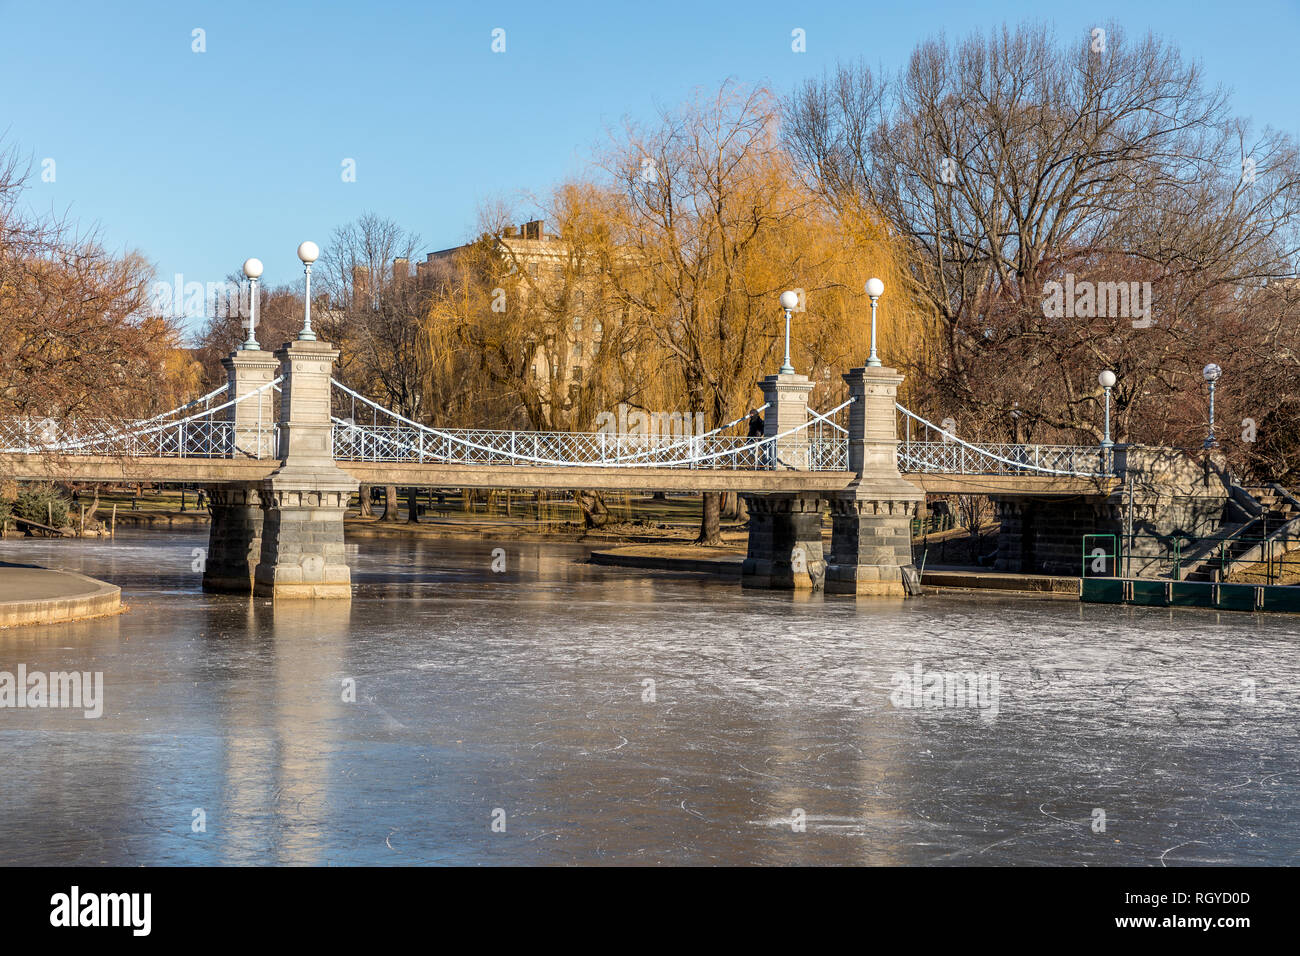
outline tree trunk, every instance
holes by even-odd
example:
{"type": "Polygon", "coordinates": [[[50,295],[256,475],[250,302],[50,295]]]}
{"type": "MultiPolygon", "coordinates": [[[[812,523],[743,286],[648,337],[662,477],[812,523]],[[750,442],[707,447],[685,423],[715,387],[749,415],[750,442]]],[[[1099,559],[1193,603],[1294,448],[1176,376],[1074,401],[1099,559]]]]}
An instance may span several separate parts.
{"type": "Polygon", "coordinates": [[[93,499],[82,520],[83,526],[83,534],[85,526],[94,529],[98,526],[98,522],[95,516],[99,503],[99,487],[97,483],[93,490],[93,499]]]}
{"type": "Polygon", "coordinates": [[[383,522],[396,522],[398,519],[398,493],[396,485],[387,485],[385,489],[384,502],[385,500],[385,509],[383,514],[379,520],[383,522]]]}
{"type": "Polygon", "coordinates": [[[407,501],[408,513],[408,523],[419,523],[418,488],[412,487],[408,489],[407,501]]]}
{"type": "Polygon", "coordinates": [[[737,493],[729,491],[721,493],[720,517],[729,520],[735,520],[739,515],[740,500],[737,493]]]}
{"type": "Polygon", "coordinates": [[[358,489],[359,507],[359,515],[367,517],[373,516],[373,510],[371,502],[371,486],[367,484],[361,484],[358,489]]]}
{"type": "Polygon", "coordinates": [[[694,543],[701,545],[717,545],[721,543],[720,528],[721,494],[716,492],[703,492],[702,497],[702,518],[699,536],[694,543]]]}
{"type": "Polygon", "coordinates": [[[610,513],[601,495],[597,492],[574,491],[574,497],[582,514],[584,529],[590,529],[602,527],[609,522],[610,513]]]}

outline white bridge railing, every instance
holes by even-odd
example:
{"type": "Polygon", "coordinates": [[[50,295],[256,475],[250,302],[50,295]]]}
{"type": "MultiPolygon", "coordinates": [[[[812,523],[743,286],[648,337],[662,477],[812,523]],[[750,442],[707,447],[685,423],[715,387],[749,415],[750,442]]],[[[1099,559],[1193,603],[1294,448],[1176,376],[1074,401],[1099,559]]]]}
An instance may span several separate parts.
{"type": "MultiPolygon", "coordinates": [[[[368,425],[333,417],[334,458],[346,461],[506,466],[760,470],[791,469],[824,472],[848,471],[848,432],[832,418],[850,406],[852,399],[824,414],[809,410],[808,421],[777,436],[754,438],[721,434],[745,421],[746,415],[701,436],[607,434],[599,432],[550,432],[435,428],[411,421],[333,380],[333,385],[352,400],[371,407],[376,421],[368,425]]],[[[150,458],[275,458],[279,447],[272,392],[281,382],[280,377],[243,397],[180,418],[171,418],[224,395],[225,387],[168,412],[135,422],[0,419],[0,453],[150,458]],[[257,414],[242,417],[238,425],[220,413],[242,402],[256,403],[257,414]]],[[[897,460],[900,472],[987,475],[1037,474],[1101,478],[1114,472],[1098,447],[1012,444],[972,444],[896,404],[904,417],[905,435],[898,445],[897,460]],[[928,440],[912,440],[915,429],[928,440]]]]}
{"type": "Polygon", "coordinates": [[[553,432],[431,428],[397,414],[336,381],[333,385],[352,399],[360,401],[387,419],[386,424],[362,424],[334,418],[334,458],[342,460],[376,462],[565,467],[643,468],[677,468],[735,470],[769,470],[781,468],[816,471],[847,471],[847,439],[830,417],[849,406],[849,401],[823,415],[815,412],[808,422],[779,435],[760,439],[719,434],[745,421],[746,415],[701,436],[655,436],[578,432],[553,432]]]}
{"type": "Polygon", "coordinates": [[[895,407],[905,415],[905,438],[898,443],[897,459],[900,472],[987,475],[1039,474],[1078,477],[1106,477],[1114,472],[1099,447],[1002,443],[976,445],[962,440],[952,433],[918,416],[900,404],[895,407]],[[922,435],[937,434],[941,440],[913,441],[912,424],[920,425],[922,435]]]}
{"type": "Polygon", "coordinates": [[[278,429],[269,399],[263,394],[280,382],[279,378],[235,400],[171,421],[163,419],[208,402],[227,391],[225,386],[178,408],[146,419],[130,422],[90,419],[59,421],[51,419],[0,419],[0,453],[90,456],[133,458],[271,458],[276,456],[278,429]],[[266,415],[249,424],[234,422],[218,414],[242,402],[266,403],[266,415]]]}

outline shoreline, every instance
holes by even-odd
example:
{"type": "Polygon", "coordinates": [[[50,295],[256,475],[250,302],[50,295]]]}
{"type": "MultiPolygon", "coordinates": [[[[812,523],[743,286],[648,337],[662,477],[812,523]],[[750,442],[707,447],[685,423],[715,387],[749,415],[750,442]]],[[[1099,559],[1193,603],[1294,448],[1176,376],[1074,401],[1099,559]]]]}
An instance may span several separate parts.
{"type": "MultiPolygon", "coordinates": [[[[679,547],[671,545],[631,545],[592,551],[588,562],[596,565],[634,569],[690,572],[739,581],[745,552],[722,548],[697,547],[698,554],[681,554],[679,547]]],[[[927,568],[922,575],[921,585],[938,591],[979,592],[993,591],[1053,599],[1078,600],[1080,593],[1079,579],[1074,577],[1041,575],[1024,575],[948,566],[927,568]]]]}
{"type": "Polygon", "coordinates": [[[121,603],[121,590],[118,586],[72,571],[0,562],[0,630],[33,625],[57,624],[107,616],[123,612],[126,608],[121,603]]]}
{"type": "MultiPolygon", "coordinates": [[[[455,518],[426,516],[414,524],[405,519],[390,521],[353,514],[344,519],[346,537],[373,540],[391,539],[496,540],[592,545],[588,564],[637,570],[673,571],[738,581],[746,551],[747,531],[739,526],[723,527],[720,546],[695,545],[696,526],[681,524],[618,523],[607,529],[582,530],[571,522],[554,523],[549,527],[538,527],[536,522],[469,515],[455,518]]],[[[922,585],[935,591],[976,592],[1000,592],[1056,599],[1079,600],[1080,588],[1078,577],[1012,574],[965,566],[931,565],[922,573],[922,585]]],[[[118,512],[118,529],[172,532],[197,531],[210,525],[207,511],[176,512],[152,511],[118,512]]],[[[932,543],[954,533],[929,536],[932,543]]]]}

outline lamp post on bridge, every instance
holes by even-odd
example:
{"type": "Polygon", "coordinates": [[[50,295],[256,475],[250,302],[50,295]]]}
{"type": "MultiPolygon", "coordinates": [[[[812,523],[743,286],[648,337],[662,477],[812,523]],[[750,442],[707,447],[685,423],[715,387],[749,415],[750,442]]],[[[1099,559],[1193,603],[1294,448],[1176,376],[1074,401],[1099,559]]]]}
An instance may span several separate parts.
{"type": "Polygon", "coordinates": [[[298,246],[297,255],[304,264],[306,281],[305,292],[305,302],[304,325],[298,336],[298,340],[315,341],[317,337],[311,327],[310,308],[310,287],[311,265],[319,258],[319,248],[313,241],[305,241],[298,246]]]}
{"type": "Polygon", "coordinates": [[[1114,443],[1111,439],[1110,428],[1110,415],[1111,391],[1117,380],[1113,371],[1106,369],[1099,374],[1098,380],[1104,391],[1104,437],[1100,444],[1102,451],[1102,467],[1103,473],[1109,473],[1112,467],[1112,451],[1114,443]]]}
{"type": "Polygon", "coordinates": [[[256,339],[255,332],[257,317],[257,286],[258,280],[263,273],[263,264],[258,258],[249,258],[244,263],[242,269],[244,274],[250,281],[250,312],[248,338],[240,346],[240,350],[259,350],[260,346],[256,339]]]}
{"type": "Polygon", "coordinates": [[[1207,437],[1202,445],[1206,451],[1217,447],[1214,431],[1215,403],[1215,392],[1216,384],[1222,374],[1222,369],[1216,363],[1209,363],[1203,369],[1203,376],[1208,385],[1209,393],[1209,428],[1207,437]]]}
{"type": "Polygon", "coordinates": [[[791,363],[790,348],[791,313],[798,306],[799,300],[798,294],[793,291],[784,291],[780,297],[780,305],[784,311],[785,321],[785,353],[784,362],[779,371],[782,374],[793,374],[795,370],[791,363]]]}
{"type": "Polygon", "coordinates": [[[871,301],[871,327],[870,354],[866,363],[866,367],[881,367],[881,362],[877,354],[876,320],[877,300],[884,292],[884,283],[879,279],[874,277],[869,279],[865,285],[865,290],[871,301]]]}
{"type": "Polygon", "coordinates": [[[1108,369],[1102,371],[1098,377],[1099,384],[1104,388],[1104,435],[1101,445],[1104,455],[1108,457],[1114,443],[1111,439],[1110,430],[1110,418],[1111,390],[1115,385],[1117,380],[1113,371],[1108,369]]]}

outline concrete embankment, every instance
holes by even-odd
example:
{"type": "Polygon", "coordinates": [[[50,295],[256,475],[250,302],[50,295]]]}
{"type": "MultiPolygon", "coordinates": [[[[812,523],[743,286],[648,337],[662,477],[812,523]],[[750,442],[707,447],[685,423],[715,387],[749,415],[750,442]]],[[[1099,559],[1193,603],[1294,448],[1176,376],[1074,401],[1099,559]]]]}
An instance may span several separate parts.
{"type": "Polygon", "coordinates": [[[122,609],[119,587],[73,572],[0,562],[0,628],[24,625],[60,623],[118,613],[122,609]]]}
{"type": "MultiPolygon", "coordinates": [[[[634,545],[591,552],[591,563],[605,566],[699,573],[735,579],[740,578],[744,554],[730,549],[684,547],[660,545],[634,545]]],[[[939,590],[979,590],[1006,591],[1077,600],[1079,595],[1079,578],[1041,575],[1006,574],[975,569],[946,567],[926,568],[922,581],[924,586],[939,590]]]]}
{"type": "Polygon", "coordinates": [[[207,528],[210,523],[210,514],[205,510],[194,510],[185,512],[171,511],[154,511],[119,509],[112,519],[101,507],[95,518],[106,525],[114,519],[117,530],[127,528],[178,531],[184,531],[207,528]]]}

